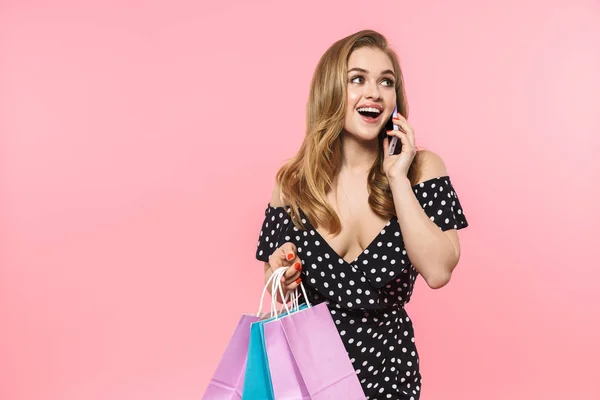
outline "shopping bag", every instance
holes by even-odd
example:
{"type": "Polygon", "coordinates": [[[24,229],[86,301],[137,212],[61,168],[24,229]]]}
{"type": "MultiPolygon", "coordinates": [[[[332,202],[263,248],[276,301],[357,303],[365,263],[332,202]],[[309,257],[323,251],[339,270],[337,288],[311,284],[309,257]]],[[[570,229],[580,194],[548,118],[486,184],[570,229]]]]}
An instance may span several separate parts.
{"type": "Polygon", "coordinates": [[[249,341],[251,324],[259,320],[259,317],[252,315],[242,315],[211,380],[203,397],[204,400],[241,400],[249,341]]]}
{"type": "MultiPolygon", "coordinates": [[[[281,318],[275,322],[281,326],[298,371],[310,399],[315,400],[337,399],[350,400],[364,400],[365,396],[355,371],[325,302],[309,307],[281,318]]],[[[269,359],[278,357],[268,351],[270,345],[266,345],[269,359]]],[[[270,337],[267,333],[264,337],[269,344],[270,337]]],[[[264,325],[266,330],[268,325],[264,325]]]]}
{"type": "MultiPolygon", "coordinates": [[[[282,397],[273,391],[272,376],[273,372],[277,375],[280,371],[287,371],[286,366],[275,363],[272,368],[269,362],[265,346],[265,325],[282,317],[282,315],[289,315],[305,308],[306,306],[299,306],[297,299],[292,299],[293,307],[289,308],[287,304],[289,293],[284,297],[283,306],[280,312],[276,312],[275,295],[272,296],[271,307],[271,317],[267,319],[255,322],[251,324],[245,378],[242,394],[242,400],[266,400],[283,399],[288,397],[282,397]]],[[[279,291],[283,298],[281,284],[281,278],[287,268],[280,268],[273,273],[271,277],[273,280],[271,293],[276,294],[279,291]]],[[[285,346],[276,351],[281,353],[279,358],[285,358],[285,351],[289,354],[290,359],[293,363],[285,338],[279,342],[285,346]]]]}
{"type": "Polygon", "coordinates": [[[280,317],[274,318],[261,325],[261,329],[263,333],[264,348],[270,368],[271,382],[273,393],[275,399],[296,400],[310,400],[311,398],[305,385],[286,338],[285,333],[281,324],[281,320],[288,318],[296,312],[301,312],[310,305],[304,304],[298,308],[297,301],[297,292],[295,292],[296,305],[292,308],[291,312],[285,314],[280,317]]]}
{"type": "Polygon", "coordinates": [[[274,394],[272,389],[271,376],[268,361],[265,354],[262,327],[267,320],[253,323],[250,329],[250,342],[247,355],[248,361],[246,365],[245,378],[242,395],[242,400],[274,400],[274,394]]]}
{"type": "MultiPolygon", "coordinates": [[[[279,400],[339,399],[346,400],[365,399],[365,396],[326,304],[311,306],[302,282],[297,290],[291,292],[292,302],[291,312],[287,307],[286,302],[282,303],[287,312],[279,314],[263,323],[255,323],[258,336],[261,332],[266,360],[263,365],[269,369],[269,382],[273,398],[279,400]],[[299,306],[299,289],[304,297],[305,305],[299,306]]],[[[275,288],[280,290],[280,282],[275,282],[275,288]]]]}
{"type": "MultiPolygon", "coordinates": [[[[203,400],[241,400],[244,386],[247,360],[249,354],[255,354],[255,352],[249,352],[250,338],[252,331],[252,324],[261,320],[262,316],[261,314],[263,301],[267,288],[275,276],[272,275],[265,285],[261,298],[258,312],[254,315],[242,315],[234,332],[209,383],[208,387],[203,397],[203,400]]],[[[275,307],[272,305],[271,314],[272,318],[275,314],[275,307]]]]}

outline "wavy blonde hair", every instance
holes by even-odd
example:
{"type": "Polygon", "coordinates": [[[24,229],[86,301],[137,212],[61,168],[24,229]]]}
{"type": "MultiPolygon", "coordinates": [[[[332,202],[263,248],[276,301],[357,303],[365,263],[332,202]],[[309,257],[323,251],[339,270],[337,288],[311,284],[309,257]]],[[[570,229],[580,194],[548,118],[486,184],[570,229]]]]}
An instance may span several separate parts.
{"type": "MultiPolygon", "coordinates": [[[[292,220],[297,227],[304,229],[300,209],[316,227],[325,226],[333,234],[337,235],[341,230],[341,222],[336,212],[327,202],[326,194],[331,190],[341,162],[341,144],[340,135],[344,127],[347,92],[347,78],[348,60],[353,51],[362,47],[379,49],[386,53],[392,63],[396,79],[396,88],[398,113],[408,118],[408,108],[402,74],[397,55],[389,46],[385,36],[373,30],[363,30],[337,41],[323,54],[316,68],[312,79],[307,107],[306,134],[298,153],[277,172],[276,179],[282,198],[289,207],[292,220]]],[[[379,153],[369,172],[368,179],[369,205],[374,212],[384,218],[390,218],[396,214],[392,196],[388,181],[383,170],[383,141],[379,138],[379,153]]],[[[408,174],[411,183],[415,184],[416,169],[414,160],[408,174]]]]}

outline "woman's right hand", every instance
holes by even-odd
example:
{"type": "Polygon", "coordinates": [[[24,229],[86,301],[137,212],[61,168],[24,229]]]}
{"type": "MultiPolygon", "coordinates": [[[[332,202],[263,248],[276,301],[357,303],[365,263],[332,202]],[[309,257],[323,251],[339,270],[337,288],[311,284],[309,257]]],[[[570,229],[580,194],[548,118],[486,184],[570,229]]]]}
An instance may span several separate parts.
{"type": "MultiPolygon", "coordinates": [[[[299,285],[301,281],[302,262],[298,256],[296,246],[290,242],[286,242],[272,253],[269,259],[270,272],[265,274],[265,281],[270,277],[273,272],[282,267],[288,267],[281,280],[282,284],[282,288],[284,296],[289,292],[295,290],[299,285]]],[[[280,293],[276,295],[281,303],[280,293]]]]}

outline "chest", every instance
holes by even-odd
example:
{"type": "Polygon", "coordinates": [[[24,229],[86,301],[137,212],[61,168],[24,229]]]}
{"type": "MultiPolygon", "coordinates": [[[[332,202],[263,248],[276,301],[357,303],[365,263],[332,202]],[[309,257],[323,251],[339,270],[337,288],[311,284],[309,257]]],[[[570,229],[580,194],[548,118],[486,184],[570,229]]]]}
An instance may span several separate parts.
{"type": "Polygon", "coordinates": [[[352,263],[357,257],[367,249],[370,245],[381,233],[388,221],[373,213],[373,215],[357,217],[350,219],[346,218],[341,221],[342,227],[341,232],[335,235],[324,229],[318,231],[320,236],[325,240],[336,254],[348,263],[352,263]]]}
{"type": "Polygon", "coordinates": [[[343,258],[347,263],[351,263],[361,254],[379,237],[389,220],[378,215],[371,209],[368,203],[368,191],[355,188],[352,192],[354,196],[346,196],[338,190],[337,199],[333,193],[328,193],[328,201],[331,207],[336,211],[341,223],[341,232],[334,234],[329,231],[324,227],[317,229],[319,234],[339,257],[343,258]]]}
{"type": "MultiPolygon", "coordinates": [[[[404,245],[397,218],[393,217],[377,228],[372,237],[365,238],[360,232],[353,234],[345,227],[340,235],[324,237],[307,219],[303,218],[303,222],[308,225],[304,230],[291,225],[285,232],[284,240],[293,242],[297,247],[299,256],[303,263],[306,282],[314,286],[323,285],[321,292],[338,301],[344,303],[344,297],[363,293],[368,296],[387,293],[404,303],[409,298],[416,276],[416,272],[409,259],[404,245]],[[373,288],[382,292],[373,292],[373,288]]],[[[375,307],[379,301],[387,302],[396,300],[375,299],[362,299],[375,307]]]]}

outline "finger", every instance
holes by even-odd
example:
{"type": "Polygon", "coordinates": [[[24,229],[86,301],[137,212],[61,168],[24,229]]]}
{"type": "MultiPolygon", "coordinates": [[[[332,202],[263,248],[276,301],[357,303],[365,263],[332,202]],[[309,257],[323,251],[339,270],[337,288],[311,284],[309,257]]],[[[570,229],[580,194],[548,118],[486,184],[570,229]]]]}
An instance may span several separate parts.
{"type": "Polygon", "coordinates": [[[393,123],[399,126],[403,132],[407,134],[409,139],[409,142],[413,147],[415,142],[414,137],[414,131],[413,129],[405,118],[398,114],[398,118],[393,119],[393,123]]]}
{"type": "Polygon", "coordinates": [[[272,254],[269,260],[269,264],[270,264],[273,272],[279,268],[285,266],[289,266],[291,262],[295,257],[296,252],[296,248],[294,244],[290,242],[286,242],[276,250],[272,254]]]}
{"type": "Polygon", "coordinates": [[[285,265],[286,259],[286,255],[285,251],[281,248],[278,248],[273,252],[269,258],[269,265],[271,266],[271,270],[274,272],[275,271],[279,268],[285,265]]]}
{"type": "Polygon", "coordinates": [[[389,140],[390,139],[386,137],[385,139],[384,137],[383,144],[384,156],[388,156],[389,140]]]}
{"type": "MultiPolygon", "coordinates": [[[[395,136],[399,138],[401,138],[402,135],[406,135],[403,131],[395,130],[387,130],[387,135],[391,137],[395,136]]],[[[389,146],[389,143],[388,144],[389,146]]]]}
{"type": "Polygon", "coordinates": [[[287,269],[284,275],[284,279],[288,280],[293,276],[300,272],[302,269],[302,265],[300,259],[296,257],[292,266],[287,269]]]}
{"type": "MultiPolygon", "coordinates": [[[[391,141],[397,139],[399,139],[402,132],[400,131],[387,131],[389,136],[391,137],[384,139],[384,158],[392,157],[396,157],[401,153],[397,153],[394,149],[395,154],[389,154],[389,150],[391,145],[392,145],[391,141]]],[[[400,139],[400,143],[396,143],[396,149],[400,147],[398,146],[403,146],[403,145],[400,139]]]]}
{"type": "Polygon", "coordinates": [[[401,118],[397,118],[393,119],[393,124],[397,125],[400,129],[402,131],[406,133],[413,132],[413,129],[409,123],[405,119],[401,118]]]}
{"type": "Polygon", "coordinates": [[[412,153],[416,153],[416,149],[413,142],[412,144],[410,140],[408,134],[403,134],[401,138],[400,139],[402,143],[402,152],[412,153]]]}
{"type": "Polygon", "coordinates": [[[399,131],[387,131],[392,133],[389,135],[398,137],[401,142],[402,146],[402,150],[403,154],[405,152],[416,151],[414,147],[410,142],[406,133],[399,131]]]}
{"type": "Polygon", "coordinates": [[[301,278],[297,278],[293,283],[286,285],[285,288],[288,291],[292,291],[296,289],[299,285],[301,282],[301,278]]]}
{"type": "Polygon", "coordinates": [[[295,257],[297,253],[296,248],[296,246],[291,242],[287,242],[280,246],[285,255],[285,260],[289,262],[291,262],[295,257]]]}
{"type": "Polygon", "coordinates": [[[394,123],[398,125],[398,122],[403,123],[408,123],[408,120],[403,116],[399,113],[398,113],[396,117],[393,117],[393,119],[394,123]]]}
{"type": "Polygon", "coordinates": [[[301,270],[297,270],[290,266],[289,271],[290,269],[293,273],[291,275],[287,276],[287,274],[283,277],[285,277],[285,285],[290,284],[296,280],[301,276],[301,270]]]}
{"type": "Polygon", "coordinates": [[[415,130],[411,129],[406,132],[407,134],[407,136],[412,147],[416,147],[416,143],[415,138],[414,131],[415,130]]]}

